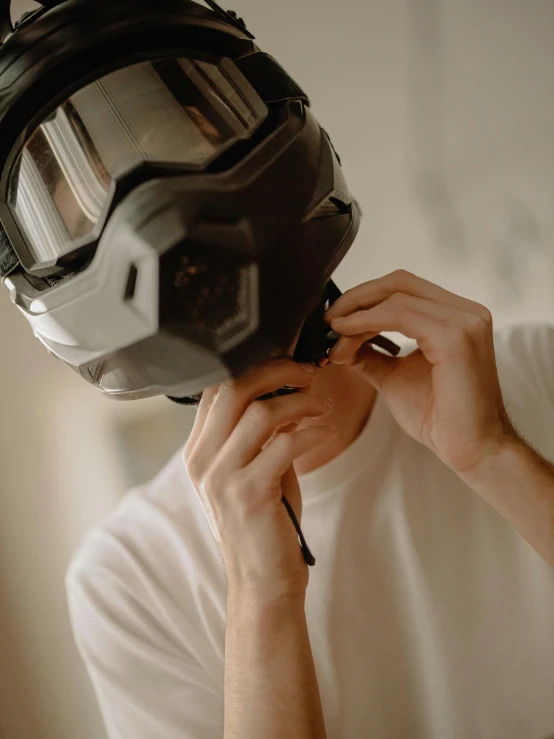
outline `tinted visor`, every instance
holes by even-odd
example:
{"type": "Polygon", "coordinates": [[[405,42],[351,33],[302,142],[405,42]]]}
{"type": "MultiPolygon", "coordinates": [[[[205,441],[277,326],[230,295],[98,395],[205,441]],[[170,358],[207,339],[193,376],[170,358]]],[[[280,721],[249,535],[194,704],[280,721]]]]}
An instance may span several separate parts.
{"type": "Polygon", "coordinates": [[[236,141],[250,137],[267,115],[267,108],[232,62],[226,58],[217,64],[186,58],[142,62],[114,72],[83,88],[55,110],[36,130],[23,148],[11,175],[8,201],[37,267],[54,265],[59,257],[92,239],[93,229],[108,207],[114,181],[144,162],[185,165],[192,170],[202,170],[236,141]]]}

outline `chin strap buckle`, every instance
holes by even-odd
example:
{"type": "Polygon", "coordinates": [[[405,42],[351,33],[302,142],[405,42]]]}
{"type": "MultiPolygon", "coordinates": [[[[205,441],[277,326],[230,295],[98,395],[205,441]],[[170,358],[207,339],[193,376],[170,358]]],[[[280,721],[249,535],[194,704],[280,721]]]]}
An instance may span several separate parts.
{"type": "MultiPolygon", "coordinates": [[[[324,318],[326,309],[332,306],[342,293],[331,279],[325,289],[320,302],[316,308],[307,318],[301,331],[294,355],[294,359],[299,362],[310,362],[319,367],[319,361],[326,358],[332,348],[340,338],[340,334],[330,329],[324,318]]],[[[379,335],[367,341],[379,347],[396,357],[402,348],[386,337],[379,335]]]]}

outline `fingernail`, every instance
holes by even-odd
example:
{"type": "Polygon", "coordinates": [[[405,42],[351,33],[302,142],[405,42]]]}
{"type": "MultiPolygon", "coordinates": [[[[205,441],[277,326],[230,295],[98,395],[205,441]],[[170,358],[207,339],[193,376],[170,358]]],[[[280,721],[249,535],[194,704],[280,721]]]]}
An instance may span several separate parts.
{"type": "Polygon", "coordinates": [[[326,407],[330,408],[333,407],[333,402],[332,400],[328,398],[324,398],[323,401],[326,407]]]}
{"type": "Polygon", "coordinates": [[[315,375],[317,372],[317,368],[312,364],[301,364],[301,367],[307,372],[311,375],[315,375]]]}

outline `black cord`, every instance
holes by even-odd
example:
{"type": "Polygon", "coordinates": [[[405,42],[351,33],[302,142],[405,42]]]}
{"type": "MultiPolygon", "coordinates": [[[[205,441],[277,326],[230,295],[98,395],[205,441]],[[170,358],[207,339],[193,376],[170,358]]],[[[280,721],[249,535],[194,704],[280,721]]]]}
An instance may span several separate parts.
{"type": "Polygon", "coordinates": [[[305,560],[308,565],[311,566],[315,565],[315,561],[316,561],[308,547],[297,519],[293,510],[286,498],[282,495],[282,500],[292,520],[300,540],[302,552],[305,560]]]}
{"type": "MultiPolygon", "coordinates": [[[[327,304],[331,307],[342,293],[331,279],[327,284],[318,307],[306,319],[295,349],[294,359],[299,362],[311,362],[320,369],[319,361],[327,356],[330,350],[340,338],[340,335],[330,329],[324,319],[324,315],[327,304]]],[[[282,500],[288,511],[300,539],[302,552],[306,563],[310,566],[315,565],[315,560],[307,545],[298,522],[290,505],[283,495],[282,500]]],[[[368,341],[387,351],[393,356],[397,356],[400,351],[400,347],[386,337],[379,335],[368,341]]],[[[283,388],[280,390],[262,397],[272,397],[295,391],[295,388],[283,388]]]]}

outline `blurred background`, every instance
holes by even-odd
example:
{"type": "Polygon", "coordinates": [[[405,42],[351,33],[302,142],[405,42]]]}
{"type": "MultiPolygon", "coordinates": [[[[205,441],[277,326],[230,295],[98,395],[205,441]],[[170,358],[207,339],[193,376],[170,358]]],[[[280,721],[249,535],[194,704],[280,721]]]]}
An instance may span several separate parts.
{"type": "MultiPolygon", "coordinates": [[[[328,131],[343,162],[350,187],[360,202],[365,216],[360,236],[334,277],[342,290],[402,267],[489,307],[498,326],[526,321],[554,321],[554,2],[548,0],[342,0],[334,3],[317,0],[234,0],[233,8],[245,18],[262,48],[275,56],[310,95],[314,112],[328,131]]],[[[0,289],[1,388],[0,459],[0,738],[10,739],[105,739],[93,693],[72,639],[65,601],[64,575],[71,554],[87,531],[105,518],[129,487],[150,478],[186,440],[194,412],[160,399],[119,403],[107,400],[45,352],[10,301],[7,289],[0,289]]],[[[14,0],[13,18],[35,5],[14,0]]]]}

